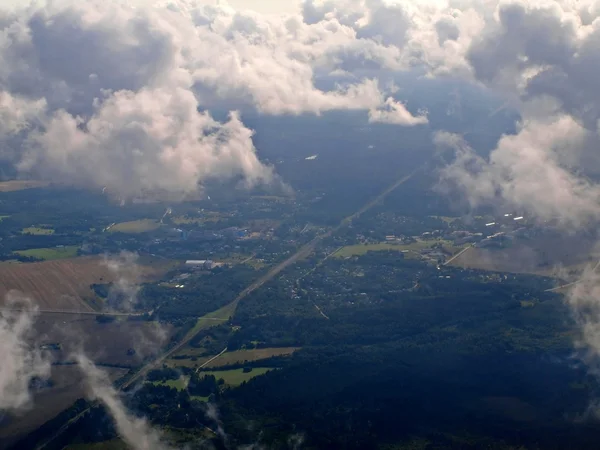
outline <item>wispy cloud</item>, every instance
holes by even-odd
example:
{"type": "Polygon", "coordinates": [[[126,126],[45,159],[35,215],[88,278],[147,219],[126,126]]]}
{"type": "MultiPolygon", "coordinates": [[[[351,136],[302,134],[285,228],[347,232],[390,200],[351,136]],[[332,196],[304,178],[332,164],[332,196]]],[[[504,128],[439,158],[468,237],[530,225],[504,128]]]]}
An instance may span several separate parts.
{"type": "Polygon", "coordinates": [[[36,309],[28,298],[16,292],[10,292],[4,306],[15,311],[3,310],[0,315],[0,410],[19,410],[29,405],[31,400],[30,383],[35,377],[47,377],[50,373],[50,363],[34,344],[32,339],[33,325],[36,315],[36,309]]]}
{"type": "Polygon", "coordinates": [[[143,418],[137,417],[131,414],[127,409],[120,398],[118,393],[111,384],[109,379],[103,371],[99,369],[83,354],[79,353],[75,357],[84,376],[90,391],[91,397],[100,401],[104,404],[113,419],[120,436],[133,450],[168,450],[172,448],[164,441],[163,435],[158,430],[154,428],[143,418]]]}

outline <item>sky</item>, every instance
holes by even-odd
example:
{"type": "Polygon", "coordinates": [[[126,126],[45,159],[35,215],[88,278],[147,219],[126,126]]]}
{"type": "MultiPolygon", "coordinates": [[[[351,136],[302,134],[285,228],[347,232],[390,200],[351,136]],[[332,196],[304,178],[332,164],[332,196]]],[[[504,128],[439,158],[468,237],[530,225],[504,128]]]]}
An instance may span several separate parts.
{"type": "Polygon", "coordinates": [[[7,31],[0,36],[0,128],[1,158],[14,164],[23,175],[59,180],[96,188],[106,186],[126,198],[152,189],[176,200],[213,179],[242,179],[246,187],[276,183],[279,175],[258,158],[250,130],[237,110],[251,108],[264,115],[320,115],[329,111],[364,111],[365,123],[385,123],[403,127],[427,126],[427,113],[407,110],[398,94],[403,87],[394,84],[397,75],[417,69],[430,78],[462,80],[495,92],[524,117],[517,135],[502,138],[488,158],[482,158],[462,141],[441,129],[431,136],[431,146],[452,147],[457,159],[443,172],[443,180],[475,207],[497,201],[526,210],[541,220],[557,219],[566,227],[578,227],[600,217],[600,190],[589,174],[600,173],[599,142],[600,95],[594,74],[600,70],[600,3],[590,0],[309,0],[301,1],[231,0],[229,4],[188,0],[157,3],[137,0],[137,8],[127,8],[127,0],[89,1],[55,0],[10,13],[0,13],[0,25],[7,31]],[[230,110],[227,121],[215,120],[210,110],[230,110]]]}

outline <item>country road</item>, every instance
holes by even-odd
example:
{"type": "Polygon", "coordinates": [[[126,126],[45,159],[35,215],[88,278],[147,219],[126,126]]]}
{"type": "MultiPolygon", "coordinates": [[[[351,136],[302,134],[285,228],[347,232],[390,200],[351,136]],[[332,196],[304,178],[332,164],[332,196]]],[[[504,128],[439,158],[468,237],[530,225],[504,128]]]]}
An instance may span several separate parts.
{"type": "Polygon", "coordinates": [[[458,258],[469,250],[474,247],[473,245],[469,245],[469,246],[465,248],[455,255],[453,256],[442,265],[445,266],[449,264],[458,258]]]}
{"type": "Polygon", "coordinates": [[[199,366],[197,370],[196,368],[196,372],[198,372],[207,365],[221,356],[228,351],[227,347],[218,354],[214,356],[199,366]]]}

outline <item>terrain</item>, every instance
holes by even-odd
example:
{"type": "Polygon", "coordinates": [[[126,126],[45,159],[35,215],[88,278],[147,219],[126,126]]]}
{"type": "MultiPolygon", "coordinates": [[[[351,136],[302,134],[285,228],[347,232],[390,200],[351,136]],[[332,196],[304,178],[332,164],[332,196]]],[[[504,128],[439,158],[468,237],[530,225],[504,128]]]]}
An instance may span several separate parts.
{"type": "MultiPolygon", "coordinates": [[[[108,372],[126,407],[161,431],[172,446],[192,448],[239,448],[252,445],[289,449],[300,435],[305,448],[475,448],[594,448],[600,429],[594,421],[578,421],[598,388],[597,380],[581,366],[573,367],[573,343],[580,333],[556,287],[577,279],[585,266],[596,261],[595,232],[575,236],[506,211],[472,211],[451,204],[434,188],[439,161],[431,148],[421,144],[425,130],[407,130],[400,143],[392,129],[377,125],[366,131],[332,114],[324,119],[339,126],[339,140],[348,146],[343,157],[323,139],[322,122],[313,123],[301,146],[283,118],[272,119],[285,132],[274,135],[258,123],[261,157],[276,162],[277,170],[294,189],[275,193],[259,187],[247,192],[208,183],[205,196],[174,203],[153,200],[116,203],[109,194],[52,185],[0,193],[0,289],[24,291],[39,308],[30,344],[44,351],[54,366],[48,384],[34,393],[31,419],[12,417],[0,424],[0,448],[84,449],[125,447],[102,403],[88,399],[74,355],[81,348],[100,369],[108,372]],[[284,145],[296,147],[297,156],[281,151],[284,145]]],[[[506,130],[499,123],[496,135],[506,130]]]]}
{"type": "MultiPolygon", "coordinates": [[[[4,263],[0,264],[0,298],[5,299],[8,292],[12,290],[20,291],[33,299],[40,309],[48,311],[94,312],[94,308],[88,302],[96,296],[90,286],[99,283],[110,283],[118,280],[120,274],[109,267],[105,259],[98,257],[80,257],[49,261],[37,262],[26,264],[4,263]]],[[[137,278],[131,282],[140,283],[158,278],[169,268],[163,261],[153,262],[141,266],[137,278]]]]}

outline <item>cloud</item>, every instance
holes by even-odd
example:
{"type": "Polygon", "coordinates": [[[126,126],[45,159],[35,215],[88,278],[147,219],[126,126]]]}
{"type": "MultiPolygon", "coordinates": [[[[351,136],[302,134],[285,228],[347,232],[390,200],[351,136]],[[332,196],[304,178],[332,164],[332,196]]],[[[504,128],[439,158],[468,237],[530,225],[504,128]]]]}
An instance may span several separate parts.
{"type": "Polygon", "coordinates": [[[600,95],[593,76],[600,68],[600,30],[599,9],[592,2],[574,3],[560,0],[539,2],[514,0],[505,2],[489,2],[486,9],[476,12],[485,25],[479,35],[472,39],[464,54],[474,80],[505,94],[519,106],[523,119],[519,134],[502,138],[487,159],[477,158],[478,175],[466,169],[466,164],[474,161],[473,155],[466,157],[465,153],[444,173],[458,183],[472,204],[493,203],[500,199],[528,211],[542,219],[555,218],[567,228],[583,226],[599,219],[598,195],[600,190],[595,180],[600,172],[599,143],[600,95]]]}
{"type": "Polygon", "coordinates": [[[177,199],[212,180],[242,179],[245,187],[276,181],[273,169],[259,161],[252,140],[253,132],[245,127],[237,108],[253,108],[265,114],[319,114],[332,110],[362,110],[387,123],[410,125],[425,123],[423,117],[413,117],[398,103],[389,101],[376,76],[360,76],[357,71],[367,68],[402,68],[404,47],[414,24],[406,5],[391,6],[379,0],[341,2],[343,7],[306,2],[303,15],[264,16],[248,11],[238,12],[225,5],[209,6],[183,0],[163,6],[128,7],[124,1],[78,2],[63,0],[36,4],[10,13],[0,12],[0,140],[9,144],[2,147],[0,158],[16,163],[21,173],[61,182],[65,181],[96,188],[104,186],[126,198],[149,192],[177,199]],[[231,111],[228,121],[218,122],[209,110],[231,111]],[[318,79],[332,80],[334,88],[326,90],[317,87],[318,79]]]}
{"type": "Polygon", "coordinates": [[[242,178],[248,186],[273,180],[273,171],[258,160],[252,140],[252,131],[245,127],[235,111],[225,123],[214,120],[208,112],[199,112],[199,101],[192,89],[193,81],[186,60],[185,42],[199,39],[195,27],[181,15],[151,8],[129,9],[114,1],[103,3],[52,2],[3,17],[3,43],[0,47],[0,113],[3,118],[0,135],[26,130],[25,138],[0,152],[0,156],[17,162],[21,172],[59,181],[68,181],[85,186],[100,187],[106,186],[124,196],[138,195],[146,191],[156,191],[179,195],[196,190],[198,185],[211,179],[242,178]]]}
{"type": "Polygon", "coordinates": [[[171,448],[165,443],[161,434],[159,431],[151,427],[145,419],[133,416],[129,413],[119,397],[118,392],[114,389],[105,373],[99,369],[83,354],[79,354],[75,357],[81,370],[85,376],[92,397],[101,401],[106,407],[115,424],[121,438],[134,450],[167,450],[171,448]]]}
{"type": "Polygon", "coordinates": [[[572,286],[566,296],[568,304],[571,308],[574,317],[581,330],[581,334],[576,343],[578,348],[582,351],[582,355],[589,365],[592,370],[599,371],[600,352],[600,276],[596,270],[597,267],[588,266],[577,283],[572,286]]]}
{"type": "Polygon", "coordinates": [[[109,291],[107,300],[109,304],[109,308],[113,309],[130,311],[134,308],[140,288],[138,283],[141,281],[141,270],[137,263],[138,258],[138,254],[133,252],[123,251],[119,255],[113,256],[105,256],[103,263],[113,275],[116,281],[113,282],[109,291]]]}
{"type": "Polygon", "coordinates": [[[42,356],[41,352],[31,345],[30,339],[36,312],[29,299],[16,292],[10,292],[7,297],[6,306],[7,310],[1,311],[0,322],[0,410],[18,410],[26,407],[30,403],[31,397],[29,389],[30,383],[35,377],[48,377],[50,372],[50,362],[42,356]]]}
{"type": "Polygon", "coordinates": [[[503,136],[487,160],[478,154],[459,136],[442,132],[436,134],[434,140],[438,146],[454,148],[455,161],[441,170],[441,182],[447,186],[451,185],[460,192],[472,208],[491,204],[520,209],[541,221],[552,220],[567,229],[582,227],[600,219],[600,186],[587,178],[570,171],[568,163],[578,163],[562,157],[565,151],[573,153],[578,149],[589,144],[588,132],[566,115],[548,122],[530,122],[515,135],[503,136]]]}
{"type": "Polygon", "coordinates": [[[390,96],[385,103],[385,107],[381,109],[376,109],[369,111],[369,122],[372,123],[377,123],[375,122],[390,124],[408,126],[427,124],[428,120],[425,114],[416,116],[413,116],[402,103],[396,101],[390,96]]]}

